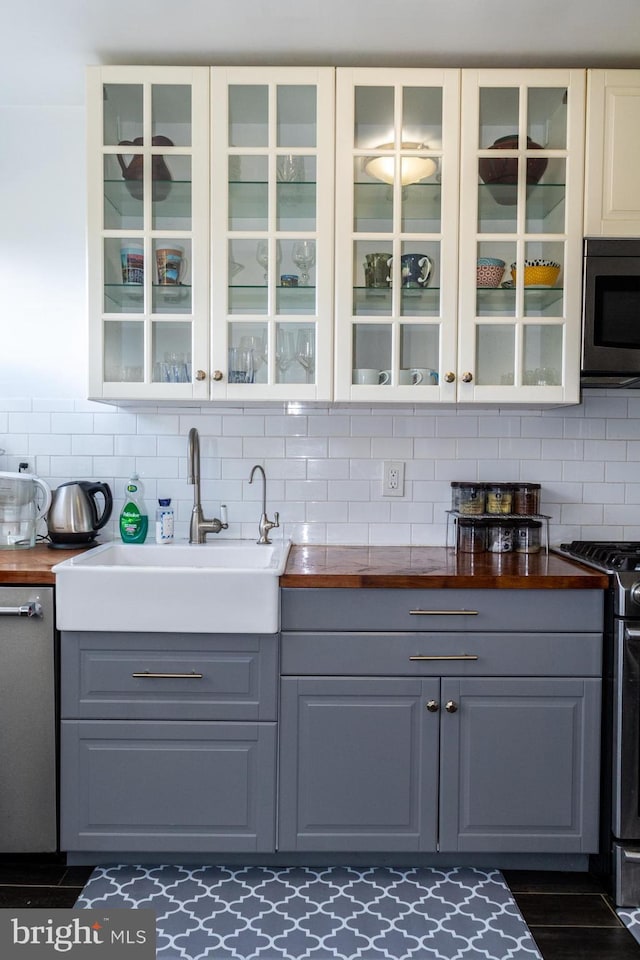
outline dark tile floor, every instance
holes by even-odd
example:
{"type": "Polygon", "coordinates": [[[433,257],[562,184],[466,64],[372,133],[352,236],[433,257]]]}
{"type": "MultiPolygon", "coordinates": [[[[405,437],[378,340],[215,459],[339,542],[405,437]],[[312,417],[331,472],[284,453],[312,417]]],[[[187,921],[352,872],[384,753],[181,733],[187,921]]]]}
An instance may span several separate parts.
{"type": "MultiPolygon", "coordinates": [[[[597,879],[587,874],[523,871],[502,871],[542,955],[547,960],[640,960],[640,945],[620,921],[610,899],[597,879]]],[[[21,907],[64,908],[73,906],[91,872],[93,867],[67,867],[62,857],[0,857],[0,908],[21,907]]]]}
{"type": "Polygon", "coordinates": [[[588,874],[522,871],[503,871],[504,876],[526,921],[544,960],[632,960],[640,960],[640,945],[622,923],[616,913],[612,902],[597,879],[588,874]]]}

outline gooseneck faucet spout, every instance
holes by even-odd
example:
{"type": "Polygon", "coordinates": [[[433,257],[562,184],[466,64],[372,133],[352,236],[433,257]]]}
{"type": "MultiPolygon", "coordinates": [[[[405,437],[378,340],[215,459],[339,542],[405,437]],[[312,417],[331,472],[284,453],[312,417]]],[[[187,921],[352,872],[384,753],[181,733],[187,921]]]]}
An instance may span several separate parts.
{"type": "Polygon", "coordinates": [[[226,505],[221,505],[221,519],[216,518],[208,519],[204,517],[201,504],[200,483],[200,448],[199,435],[196,428],[191,428],[188,435],[188,472],[187,481],[190,485],[194,485],[194,503],[191,516],[189,542],[201,544],[206,542],[206,534],[211,533],[218,533],[223,529],[228,529],[226,510],[226,505]]]}
{"type": "Polygon", "coordinates": [[[269,537],[268,534],[271,529],[279,527],[279,512],[274,513],[274,521],[269,520],[266,513],[266,477],[264,469],[261,465],[257,464],[252,467],[249,481],[250,485],[253,481],[254,473],[257,471],[261,472],[263,484],[262,511],[259,523],[259,535],[258,544],[268,544],[272,542],[269,537]]]}

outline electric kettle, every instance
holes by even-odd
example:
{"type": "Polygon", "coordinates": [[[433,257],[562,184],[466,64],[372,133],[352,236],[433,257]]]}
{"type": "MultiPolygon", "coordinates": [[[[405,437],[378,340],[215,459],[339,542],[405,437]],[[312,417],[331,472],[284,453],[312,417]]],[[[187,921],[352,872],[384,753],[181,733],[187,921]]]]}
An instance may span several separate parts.
{"type": "Polygon", "coordinates": [[[91,544],[99,530],[105,526],[111,515],[113,506],[113,499],[111,489],[107,483],[84,481],[70,481],[59,486],[53,493],[47,520],[49,536],[52,548],[77,547],[91,544]],[[104,498],[103,508],[99,513],[96,498],[97,493],[104,498]]]}
{"type": "Polygon", "coordinates": [[[22,549],[35,547],[37,524],[38,520],[43,517],[49,508],[52,496],[49,486],[35,475],[21,472],[0,472],[0,549],[22,549]]]}

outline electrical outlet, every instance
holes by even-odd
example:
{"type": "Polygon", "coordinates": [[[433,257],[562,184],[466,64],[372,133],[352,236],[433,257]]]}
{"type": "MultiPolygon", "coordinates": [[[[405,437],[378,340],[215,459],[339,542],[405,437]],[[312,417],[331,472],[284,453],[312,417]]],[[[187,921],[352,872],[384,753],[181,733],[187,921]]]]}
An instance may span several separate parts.
{"type": "Polygon", "coordinates": [[[404,482],[405,464],[401,461],[384,461],[383,484],[382,496],[404,497],[404,482]]]}

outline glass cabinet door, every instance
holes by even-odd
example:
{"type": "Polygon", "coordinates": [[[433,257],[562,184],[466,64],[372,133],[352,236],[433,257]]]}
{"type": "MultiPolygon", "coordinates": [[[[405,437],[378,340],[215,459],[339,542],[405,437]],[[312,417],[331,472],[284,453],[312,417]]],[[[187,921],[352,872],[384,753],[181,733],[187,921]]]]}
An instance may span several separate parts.
{"type": "Polygon", "coordinates": [[[302,69],[212,68],[212,365],[215,370],[212,397],[247,399],[331,399],[333,215],[333,69],[302,69]]]}
{"type": "Polygon", "coordinates": [[[446,379],[455,359],[457,272],[456,259],[458,196],[458,70],[399,70],[339,69],[338,74],[336,291],[337,295],[336,400],[437,400],[449,395],[453,400],[455,387],[446,379]]]}
{"type": "Polygon", "coordinates": [[[460,276],[459,400],[578,401],[579,380],[580,306],[582,228],[581,224],[584,80],[583,71],[553,70],[519,71],[463,71],[460,276]]]}
{"type": "Polygon", "coordinates": [[[207,112],[209,71],[205,68],[91,68],[89,73],[90,179],[90,297],[92,302],[91,395],[115,398],[208,396],[206,367],[207,349],[208,173],[207,112]]]}

